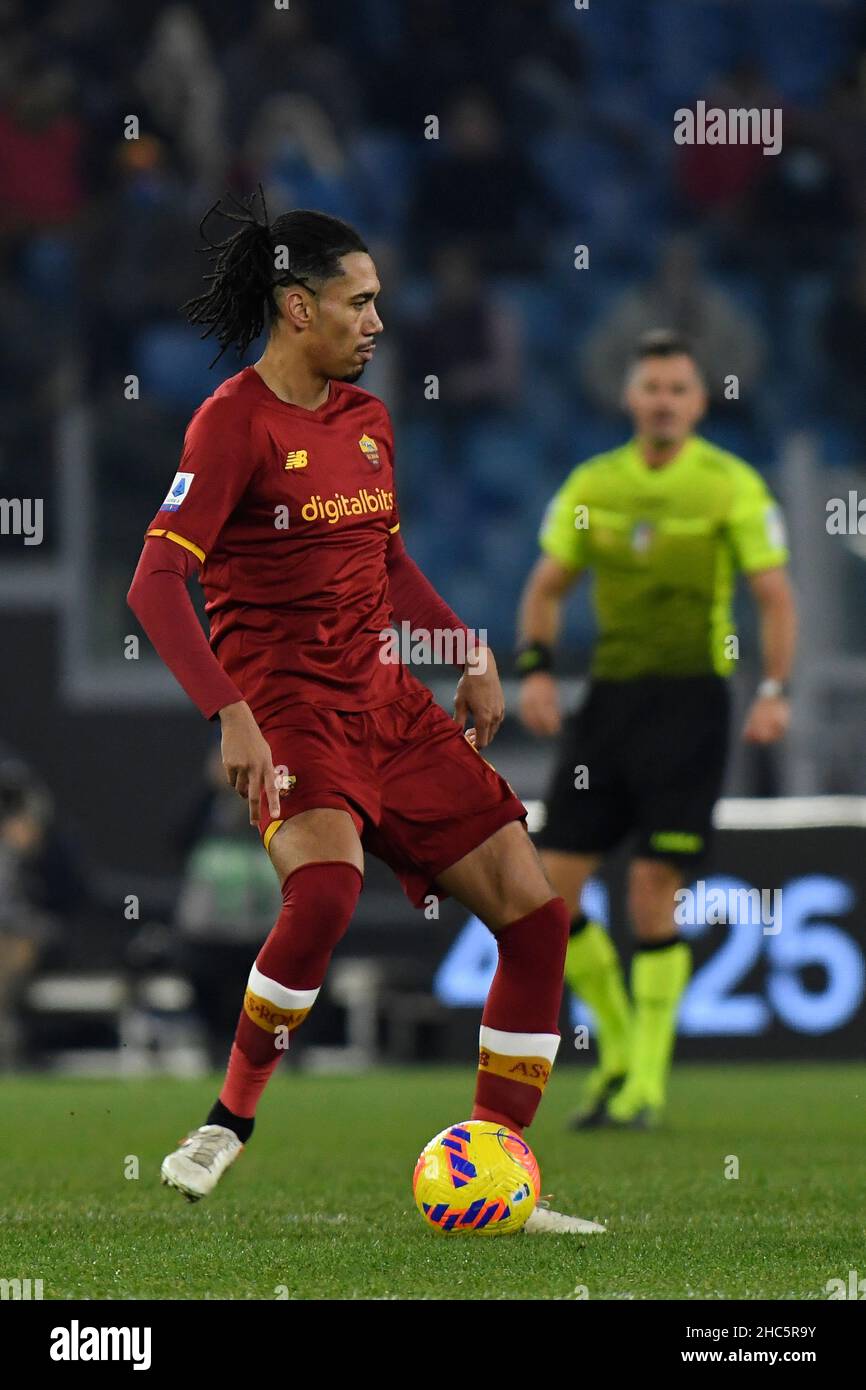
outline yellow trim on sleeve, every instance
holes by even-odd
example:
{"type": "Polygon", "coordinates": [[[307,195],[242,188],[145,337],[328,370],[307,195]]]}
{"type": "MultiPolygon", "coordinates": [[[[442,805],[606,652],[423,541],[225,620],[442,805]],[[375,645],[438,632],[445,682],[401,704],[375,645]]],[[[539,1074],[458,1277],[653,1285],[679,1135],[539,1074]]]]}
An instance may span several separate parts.
{"type": "Polygon", "coordinates": [[[400,524],[399,522],[393,527],[389,528],[389,533],[392,534],[400,529],[400,524]]]}
{"type": "Polygon", "coordinates": [[[206,560],[206,554],[202,549],[192,542],[175,532],[168,530],[163,530],[153,529],[146,533],[146,537],[164,537],[174,542],[193,553],[202,563],[206,560]]]}
{"type": "Polygon", "coordinates": [[[263,845],[266,851],[268,851],[270,842],[277,830],[285,822],[281,819],[271,822],[264,834],[263,839],[263,845]]]}

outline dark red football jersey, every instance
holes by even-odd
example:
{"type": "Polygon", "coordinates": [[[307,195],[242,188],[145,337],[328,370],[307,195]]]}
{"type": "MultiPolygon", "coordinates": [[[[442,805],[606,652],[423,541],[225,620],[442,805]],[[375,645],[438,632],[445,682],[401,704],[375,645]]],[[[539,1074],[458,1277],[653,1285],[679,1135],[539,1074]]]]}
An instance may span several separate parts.
{"type": "Polygon", "coordinates": [[[403,665],[379,659],[391,616],[385,556],[389,533],[399,528],[393,473],[393,431],[388,411],[380,400],[358,387],[333,380],[325,403],[314,411],[280,401],[250,366],[221,385],[195,412],[187,429],[180,469],[146,535],[166,536],[196,553],[200,560],[212,649],[251,707],[260,727],[278,726],[281,711],[300,701],[312,701],[329,708],[356,711],[384,706],[406,694],[412,683],[403,665]]]}

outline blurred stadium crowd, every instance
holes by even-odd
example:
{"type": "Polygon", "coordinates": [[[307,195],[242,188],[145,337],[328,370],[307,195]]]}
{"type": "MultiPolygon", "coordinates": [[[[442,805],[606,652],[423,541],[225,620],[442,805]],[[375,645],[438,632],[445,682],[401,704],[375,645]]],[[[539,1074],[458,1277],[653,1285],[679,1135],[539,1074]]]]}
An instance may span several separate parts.
{"type": "Polygon", "coordinates": [[[805,424],[818,431],[827,459],[845,462],[859,455],[866,348],[866,12],[851,0],[607,0],[580,11],[568,2],[444,0],[292,0],[288,8],[223,0],[119,6],[109,0],[3,1],[0,70],[0,301],[8,328],[0,340],[0,493],[32,495],[55,409],[82,395],[96,405],[103,539],[120,595],[144,525],[171,475],[189,412],[238,362],[229,355],[210,373],[211,350],[177,315],[203,270],[196,252],[199,218],[227,186],[245,193],[262,183],[273,215],[291,205],[319,207],[358,223],[379,262],[386,336],[364,384],[384,397],[397,417],[402,512],[412,553],[450,600],[501,641],[510,638],[514,600],[533,552],[536,524],[552,488],[575,462],[623,437],[617,397],[623,363],[638,331],[664,323],[687,332],[704,360],[716,397],[708,433],[763,468],[772,467],[783,433],[805,424]],[[701,97],[710,105],[784,108],[784,142],[775,158],[753,145],[678,147],[673,140],[673,111],[701,97]],[[723,378],[738,375],[740,400],[722,399],[723,378]],[[123,398],[126,376],[141,380],[136,405],[123,398]],[[589,269],[574,268],[574,246],[589,247],[589,269]],[[424,395],[431,373],[439,377],[439,400],[424,395]]]}

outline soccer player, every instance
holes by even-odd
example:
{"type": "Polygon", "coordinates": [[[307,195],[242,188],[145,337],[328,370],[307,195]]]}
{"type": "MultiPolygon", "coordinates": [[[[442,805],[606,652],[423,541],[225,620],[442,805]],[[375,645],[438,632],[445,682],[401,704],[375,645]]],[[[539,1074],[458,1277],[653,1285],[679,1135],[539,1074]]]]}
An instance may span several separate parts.
{"type": "Polygon", "coordinates": [[[565,722],[560,755],[547,796],[547,819],[538,841],[549,879],[572,913],[565,980],[590,1005],[596,1021],[599,1062],[590,1074],[574,1128],[609,1123],[642,1128],[656,1121],[664,1103],[679,1001],[690,974],[690,950],[677,931],[675,893],[689,880],[709,847],[713,806],[719,794],[726,762],[729,678],[738,654],[730,604],[737,571],[745,573],[759,612],[764,672],[746,721],[744,738],[765,745],[782,737],[790,720],[786,685],[794,653],[796,621],[781,517],[760,475],[746,463],[693,433],[708,401],[699,369],[686,344],[671,333],[654,332],[641,341],[625,382],[625,404],[635,427],[630,443],[578,465],[552,499],[540,528],[541,555],[525,585],[520,614],[521,719],[534,734],[554,735],[562,725],[552,661],[564,597],[583,574],[592,573],[598,634],[587,701],[565,722]],[[580,912],[581,889],[605,856],[630,835],[636,836],[628,876],[628,910],[636,937],[629,1001],[616,949],[605,930],[580,912]]]}
{"type": "MultiPolygon", "coordinates": [[[[128,600],[160,655],[206,718],[220,720],[225,775],[244,799],[282,885],[282,911],[250,970],[224,1084],[207,1118],[162,1164],[162,1181],[195,1200],[209,1193],[252,1136],[256,1106],[292,1032],[302,1024],[319,994],[333,949],[349,925],[362,886],[365,848],[388,862],[416,907],[431,893],[455,896],[496,934],[500,961],[484,1008],[473,1115],[521,1133],[535,1115],[558,1045],[558,1016],[570,913],[552,891],[526,830],[524,806],[478,750],[489,744],[504,717],[503,698],[493,653],[477,642],[412,563],[399,535],[391,419],[383,403],[354,384],[372,357],[382,325],[375,303],[381,285],[361,235],[342,221],[315,211],[290,211],[269,224],[250,201],[222,211],[238,225],[226,239],[209,245],[214,263],[206,291],[187,305],[191,320],[242,352],[270,324],[263,356],[221,385],[196,411],[187,429],[180,468],[147,532],[128,600]],[[461,633],[469,646],[451,718],[403,664],[382,659],[392,620],[432,631],[461,633]],[[195,571],[204,585],[210,644],[195,617],[186,582],[195,571]],[[471,715],[477,748],[463,732],[471,715]]],[[[585,1234],[605,1228],[538,1206],[525,1229],[585,1234]]]]}

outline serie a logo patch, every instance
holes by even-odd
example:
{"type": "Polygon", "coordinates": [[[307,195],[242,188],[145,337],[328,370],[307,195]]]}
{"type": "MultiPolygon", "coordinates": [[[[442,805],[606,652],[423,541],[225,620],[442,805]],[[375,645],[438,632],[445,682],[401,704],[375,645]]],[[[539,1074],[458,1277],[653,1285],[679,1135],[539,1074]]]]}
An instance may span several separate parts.
{"type": "Polygon", "coordinates": [[[177,511],[188,495],[195,475],[190,472],[178,472],[160,509],[164,511],[177,511]]]}

